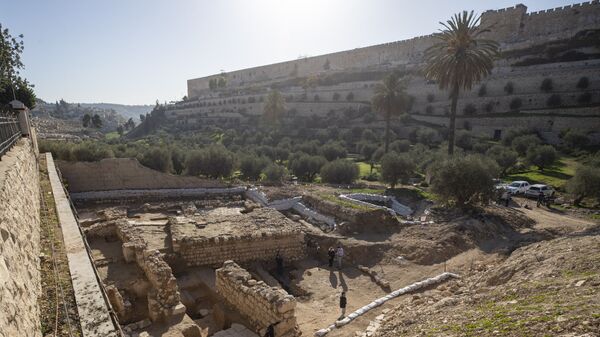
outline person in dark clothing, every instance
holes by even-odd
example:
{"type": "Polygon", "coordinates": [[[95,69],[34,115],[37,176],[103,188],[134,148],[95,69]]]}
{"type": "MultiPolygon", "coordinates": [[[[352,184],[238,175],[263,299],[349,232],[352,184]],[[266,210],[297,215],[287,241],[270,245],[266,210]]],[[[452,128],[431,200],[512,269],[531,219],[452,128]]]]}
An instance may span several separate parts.
{"type": "Polygon", "coordinates": [[[538,195],[537,201],[537,205],[535,206],[539,207],[544,204],[544,200],[545,198],[544,194],[540,191],[538,195]]]}
{"type": "Polygon", "coordinates": [[[346,297],[345,292],[342,292],[340,297],[339,304],[341,310],[341,314],[340,318],[344,318],[345,317],[347,301],[346,297]]]}
{"type": "Polygon", "coordinates": [[[276,258],[277,272],[279,276],[283,275],[283,258],[279,252],[278,250],[275,260],[276,258]]]}
{"type": "Polygon", "coordinates": [[[329,257],[328,263],[329,261],[329,267],[333,267],[333,264],[336,253],[333,247],[329,247],[328,252],[328,259],[329,257]]]}

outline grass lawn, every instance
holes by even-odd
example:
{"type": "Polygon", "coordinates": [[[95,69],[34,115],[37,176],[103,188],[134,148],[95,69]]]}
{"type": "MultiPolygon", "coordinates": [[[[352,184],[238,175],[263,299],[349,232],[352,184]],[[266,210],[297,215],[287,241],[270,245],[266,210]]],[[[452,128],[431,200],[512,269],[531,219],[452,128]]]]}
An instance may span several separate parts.
{"type": "Polygon", "coordinates": [[[120,137],[118,133],[119,132],[114,131],[105,134],[105,138],[106,140],[117,139],[120,137]]]}
{"type": "Polygon", "coordinates": [[[538,183],[547,184],[557,188],[562,188],[565,184],[574,174],[577,163],[574,157],[563,157],[554,166],[544,169],[543,172],[538,170],[537,167],[532,166],[526,171],[515,173],[507,176],[506,180],[510,181],[519,180],[525,180],[533,184],[538,183]]]}
{"type": "MultiPolygon", "coordinates": [[[[366,176],[370,174],[370,164],[366,162],[362,162],[361,160],[361,162],[357,162],[357,164],[359,167],[359,176],[361,177],[366,176]]],[[[380,167],[379,165],[375,165],[373,169],[374,174],[375,173],[379,173],[380,169],[380,167]]]]}

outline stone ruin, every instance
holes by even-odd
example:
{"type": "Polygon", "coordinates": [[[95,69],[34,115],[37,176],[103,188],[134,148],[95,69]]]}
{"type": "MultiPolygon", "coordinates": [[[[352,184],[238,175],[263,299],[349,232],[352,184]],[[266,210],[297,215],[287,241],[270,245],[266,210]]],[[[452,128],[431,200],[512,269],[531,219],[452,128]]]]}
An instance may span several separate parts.
{"type": "Polygon", "coordinates": [[[253,330],[263,336],[270,325],[274,325],[275,336],[286,337],[300,336],[295,315],[296,299],[284,290],[276,287],[271,287],[261,281],[257,281],[245,270],[232,261],[226,261],[221,268],[216,270],[216,289],[229,305],[234,307],[251,322],[253,330]]]}
{"type": "Polygon", "coordinates": [[[122,243],[123,253],[126,262],[135,262],[143,271],[151,286],[147,296],[149,316],[152,321],[161,320],[167,320],[172,316],[184,313],[186,308],[181,302],[176,280],[169,265],[163,259],[159,251],[155,250],[148,250],[146,244],[137,232],[135,227],[123,220],[117,222],[117,234],[122,243]]]}
{"type": "Polygon", "coordinates": [[[288,260],[297,260],[305,257],[304,246],[304,235],[292,222],[280,213],[270,208],[257,208],[247,213],[228,214],[225,218],[218,214],[204,216],[196,222],[186,217],[172,217],[169,221],[174,253],[178,254],[185,262],[187,266],[221,266],[224,261],[234,260],[239,263],[263,260],[267,257],[273,257],[279,252],[288,260]]]}

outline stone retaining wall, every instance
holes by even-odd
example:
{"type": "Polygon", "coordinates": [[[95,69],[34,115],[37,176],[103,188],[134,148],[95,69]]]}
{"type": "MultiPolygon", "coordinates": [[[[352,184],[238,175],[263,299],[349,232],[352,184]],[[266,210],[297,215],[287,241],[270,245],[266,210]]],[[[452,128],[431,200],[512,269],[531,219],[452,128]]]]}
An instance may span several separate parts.
{"type": "Polygon", "coordinates": [[[295,313],[296,299],[281,288],[267,286],[264,282],[254,280],[248,272],[232,261],[226,261],[221,268],[216,270],[216,287],[217,291],[226,301],[230,305],[237,309],[241,315],[248,319],[252,326],[253,330],[261,336],[264,335],[268,326],[274,324],[275,332],[275,336],[286,337],[299,336],[295,313]]]}
{"type": "Polygon", "coordinates": [[[36,158],[31,141],[27,139],[22,139],[8,152],[1,157],[0,164],[0,337],[19,336],[41,336],[40,329],[39,309],[37,300],[41,290],[40,285],[39,259],[40,249],[40,191],[38,169],[36,158]]]}

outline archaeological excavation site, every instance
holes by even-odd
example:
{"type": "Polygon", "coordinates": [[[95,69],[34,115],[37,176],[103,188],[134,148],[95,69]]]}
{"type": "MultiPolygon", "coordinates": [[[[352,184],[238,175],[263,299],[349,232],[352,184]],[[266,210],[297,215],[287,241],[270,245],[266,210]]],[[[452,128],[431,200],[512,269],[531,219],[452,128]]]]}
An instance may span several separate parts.
{"type": "Polygon", "coordinates": [[[399,336],[445,333],[456,335],[495,335],[499,326],[512,327],[506,335],[518,336],[523,329],[530,331],[592,331],[600,326],[600,317],[586,314],[598,311],[598,223],[517,204],[514,208],[493,204],[470,210],[442,207],[413,185],[389,190],[380,185],[299,184],[295,182],[273,185],[250,185],[237,181],[174,175],[153,170],[130,158],[111,158],[93,162],[65,162],[38,151],[34,129],[28,129],[25,120],[24,133],[2,156],[0,163],[1,238],[0,281],[0,337],[24,336],[195,337],[399,336]]]}

